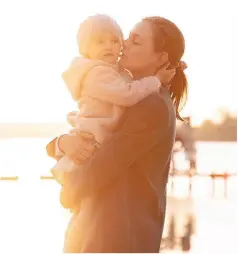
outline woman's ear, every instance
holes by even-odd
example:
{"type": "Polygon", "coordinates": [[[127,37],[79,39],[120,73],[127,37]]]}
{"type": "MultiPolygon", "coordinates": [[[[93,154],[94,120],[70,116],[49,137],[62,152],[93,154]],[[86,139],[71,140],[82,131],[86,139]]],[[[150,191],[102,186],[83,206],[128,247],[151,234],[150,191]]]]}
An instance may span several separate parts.
{"type": "Polygon", "coordinates": [[[158,61],[159,65],[158,68],[159,68],[169,61],[168,57],[168,53],[166,52],[162,52],[158,53],[158,61]]]}

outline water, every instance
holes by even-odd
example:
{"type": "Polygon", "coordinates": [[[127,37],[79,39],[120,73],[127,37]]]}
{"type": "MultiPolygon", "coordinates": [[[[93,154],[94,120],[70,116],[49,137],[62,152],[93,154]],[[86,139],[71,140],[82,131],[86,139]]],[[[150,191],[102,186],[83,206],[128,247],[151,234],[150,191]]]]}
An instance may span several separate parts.
{"type": "MultiPolygon", "coordinates": [[[[59,187],[53,180],[40,180],[40,175],[49,175],[49,168],[54,164],[53,160],[47,157],[44,148],[45,144],[51,139],[6,139],[0,141],[0,176],[9,176],[18,175],[20,180],[16,182],[4,181],[0,181],[0,253],[12,253],[18,251],[28,253],[39,252],[46,253],[60,253],[62,249],[65,228],[70,217],[70,213],[61,207],[58,199],[59,193],[59,187]]],[[[234,254],[238,253],[238,247],[236,243],[236,239],[238,234],[237,216],[238,212],[237,195],[237,178],[229,180],[228,189],[228,199],[223,199],[223,182],[217,181],[216,196],[215,200],[211,198],[211,179],[194,179],[193,198],[185,196],[188,194],[188,179],[181,178],[176,180],[175,188],[176,192],[176,197],[169,197],[167,223],[171,214],[176,214],[178,219],[177,226],[177,234],[183,235],[183,227],[184,217],[188,214],[192,214],[196,216],[196,225],[195,234],[192,240],[193,251],[190,253],[225,253],[234,254]]],[[[198,168],[200,172],[210,172],[214,171],[219,172],[237,172],[236,144],[232,143],[197,143],[198,155],[198,168]]],[[[177,159],[181,166],[186,166],[182,159],[182,155],[179,155],[177,159]]],[[[167,189],[170,190],[170,182],[167,189]]]]}

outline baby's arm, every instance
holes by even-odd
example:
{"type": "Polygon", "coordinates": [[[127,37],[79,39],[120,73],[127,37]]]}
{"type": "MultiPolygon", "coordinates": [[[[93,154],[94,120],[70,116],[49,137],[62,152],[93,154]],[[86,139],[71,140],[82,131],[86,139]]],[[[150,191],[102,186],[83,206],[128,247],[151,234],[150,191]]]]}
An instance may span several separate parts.
{"type": "Polygon", "coordinates": [[[101,100],[106,101],[115,105],[127,107],[132,106],[152,93],[159,91],[159,87],[161,86],[159,79],[155,76],[146,77],[139,80],[128,82],[116,71],[113,68],[105,66],[97,66],[90,71],[85,79],[84,84],[84,89],[83,93],[86,95],[97,98],[101,100]]]}

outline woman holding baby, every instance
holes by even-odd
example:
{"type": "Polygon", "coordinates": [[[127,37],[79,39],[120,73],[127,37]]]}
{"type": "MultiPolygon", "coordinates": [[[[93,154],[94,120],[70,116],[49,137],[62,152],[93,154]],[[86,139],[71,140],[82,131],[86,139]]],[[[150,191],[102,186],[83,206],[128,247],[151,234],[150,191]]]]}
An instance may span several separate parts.
{"type": "Polygon", "coordinates": [[[78,35],[79,49],[83,58],[75,59],[63,77],[75,101],[80,101],[80,113],[76,116],[74,133],[63,135],[48,144],[47,149],[49,156],[61,158],[52,171],[56,179],[62,184],[61,197],[61,202],[64,207],[73,210],[73,215],[65,236],[64,251],[70,253],[83,252],[140,253],[159,252],[164,223],[166,204],[166,186],[168,178],[171,156],[175,135],[175,125],[176,117],[180,120],[179,110],[187,91],[187,82],[184,72],[184,66],[181,61],[185,47],[184,37],[178,27],[169,20],[159,17],[149,17],[144,19],[135,26],[128,39],[124,41],[120,30],[112,19],[101,15],[90,17],[78,35]],[[118,62],[118,56],[123,42],[123,50],[118,62]]]}

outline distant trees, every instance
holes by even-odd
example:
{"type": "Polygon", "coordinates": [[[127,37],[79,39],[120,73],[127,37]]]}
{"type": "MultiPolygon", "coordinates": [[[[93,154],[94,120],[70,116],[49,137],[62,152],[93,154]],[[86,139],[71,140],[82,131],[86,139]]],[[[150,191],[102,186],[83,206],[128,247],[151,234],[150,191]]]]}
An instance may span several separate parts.
{"type": "MultiPolygon", "coordinates": [[[[210,120],[205,120],[202,125],[196,128],[193,128],[193,135],[196,140],[207,141],[237,141],[237,116],[231,114],[227,111],[223,109],[219,110],[220,122],[216,123],[210,120]]],[[[0,138],[23,137],[54,137],[60,134],[67,132],[70,126],[66,123],[0,123],[0,138]]],[[[178,126],[182,123],[178,122],[178,126]]]]}
{"type": "Polygon", "coordinates": [[[237,141],[237,116],[230,114],[228,111],[222,110],[219,111],[221,122],[219,123],[214,123],[213,121],[209,120],[205,120],[200,127],[196,128],[194,128],[194,136],[196,140],[207,141],[237,141]]]}

